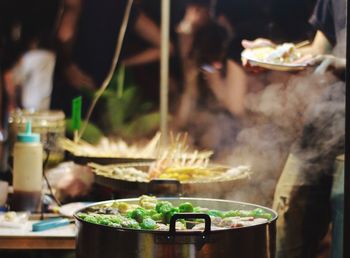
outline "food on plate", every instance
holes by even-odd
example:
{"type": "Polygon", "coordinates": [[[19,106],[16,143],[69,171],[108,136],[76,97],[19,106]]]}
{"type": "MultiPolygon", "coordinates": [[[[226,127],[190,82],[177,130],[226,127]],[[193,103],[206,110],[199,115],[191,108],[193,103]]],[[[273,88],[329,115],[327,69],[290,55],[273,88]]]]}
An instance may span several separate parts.
{"type": "MultiPolygon", "coordinates": [[[[92,206],[78,213],[76,216],[84,221],[96,224],[120,228],[148,230],[169,230],[169,225],[171,217],[175,214],[180,213],[197,213],[209,215],[211,220],[211,230],[229,229],[256,225],[265,223],[272,219],[273,215],[260,208],[249,210],[217,210],[196,206],[189,202],[182,202],[178,206],[168,201],[161,201],[154,197],[145,195],[140,197],[138,203],[132,204],[120,201],[116,201],[98,205],[92,206]]],[[[190,220],[180,219],[176,221],[175,227],[177,230],[200,231],[204,229],[205,225],[203,219],[192,219],[190,220]]]]}
{"type": "MultiPolygon", "coordinates": [[[[307,55],[303,55],[301,51],[298,50],[301,44],[296,45],[292,43],[284,43],[280,45],[260,46],[262,47],[251,48],[245,49],[242,53],[242,59],[244,62],[248,61],[253,63],[258,62],[270,64],[283,65],[307,65],[313,56],[307,55]]],[[[305,44],[304,42],[301,43],[305,44]]]]}
{"type": "Polygon", "coordinates": [[[265,61],[269,62],[280,63],[292,63],[301,58],[301,53],[297,51],[294,44],[290,43],[284,43],[284,44],[276,46],[275,48],[268,52],[265,58],[265,61]]]}

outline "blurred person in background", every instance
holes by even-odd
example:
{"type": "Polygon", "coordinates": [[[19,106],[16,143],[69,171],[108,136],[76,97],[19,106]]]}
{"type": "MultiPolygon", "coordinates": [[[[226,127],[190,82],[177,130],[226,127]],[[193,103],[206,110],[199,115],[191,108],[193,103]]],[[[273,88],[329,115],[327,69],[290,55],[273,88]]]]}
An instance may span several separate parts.
{"type": "Polygon", "coordinates": [[[230,45],[229,55],[235,61],[240,62],[243,49],[241,43],[243,39],[272,38],[276,41],[285,41],[296,42],[312,38],[314,31],[308,20],[313,10],[316,0],[265,0],[263,4],[260,0],[231,1],[223,0],[217,0],[216,15],[221,19],[225,20],[233,28],[234,37],[230,45]]]}
{"type": "Polygon", "coordinates": [[[0,75],[2,95],[1,98],[1,112],[2,136],[1,145],[3,151],[1,154],[1,167],[2,173],[1,177],[11,182],[11,173],[8,164],[8,124],[9,112],[17,108],[21,108],[48,109],[48,97],[50,94],[50,87],[52,78],[50,74],[50,70],[52,71],[54,63],[53,44],[53,33],[57,16],[57,12],[59,0],[48,1],[42,0],[25,1],[17,0],[4,0],[0,2],[0,75]]]}
{"type": "MultiPolygon", "coordinates": [[[[57,34],[57,63],[55,71],[53,94],[51,108],[62,109],[69,118],[71,111],[71,100],[77,96],[83,95],[83,115],[87,111],[89,104],[89,98],[93,93],[103,82],[109,71],[113,58],[121,24],[122,24],[127,2],[126,0],[110,0],[102,2],[90,0],[64,0],[64,7],[57,34]]],[[[128,66],[138,65],[158,60],[160,56],[160,33],[158,28],[154,22],[133,6],[131,12],[128,24],[127,35],[131,29],[149,43],[150,47],[143,51],[125,59],[123,51],[119,63],[128,66]]]]}
{"type": "Polygon", "coordinates": [[[4,84],[6,89],[7,105],[6,111],[11,111],[17,107],[29,109],[48,109],[49,105],[49,99],[52,87],[52,73],[55,61],[53,49],[53,34],[59,2],[58,0],[52,1],[35,0],[30,2],[16,1],[6,1],[2,2],[2,21],[0,26],[2,27],[2,47],[4,51],[1,62],[4,72],[4,84]]]}
{"type": "MultiPolygon", "coordinates": [[[[305,55],[309,55],[310,63],[320,64],[314,72],[321,75],[331,68],[339,76],[337,80],[330,79],[328,87],[320,94],[319,101],[313,105],[305,112],[304,127],[300,137],[293,146],[276,188],[273,207],[280,214],[277,223],[277,258],[288,257],[295,258],[316,257],[321,240],[327,232],[330,220],[333,219],[332,249],[332,258],[342,258],[343,244],[343,219],[344,209],[343,194],[338,194],[344,191],[344,170],[340,170],[334,175],[334,162],[336,157],[344,152],[345,136],[345,87],[344,78],[346,62],[345,55],[346,7],[346,0],[318,0],[314,12],[309,22],[318,30],[311,45],[300,49],[305,55]],[[333,214],[331,214],[330,199],[331,191],[337,192],[337,200],[333,200],[333,214]],[[331,186],[334,178],[336,183],[331,186]]],[[[244,48],[250,48],[274,45],[271,41],[264,39],[260,39],[253,41],[242,41],[244,48]]]]}
{"type": "Polygon", "coordinates": [[[183,92],[180,99],[175,121],[177,128],[188,130],[194,139],[194,143],[203,148],[212,149],[217,154],[221,151],[234,145],[235,139],[240,127],[240,118],[244,116],[244,98],[246,91],[246,81],[242,70],[238,64],[228,57],[228,49],[232,35],[229,27],[220,23],[214,18],[210,7],[211,1],[191,1],[188,5],[183,19],[177,27],[179,52],[182,62],[184,82],[183,92]]]}
{"type": "MultiPolygon", "coordinates": [[[[24,109],[40,111],[49,109],[52,86],[52,79],[55,62],[55,55],[53,51],[44,49],[40,49],[36,40],[33,41],[28,49],[19,59],[11,70],[12,80],[8,81],[12,83],[11,87],[15,88],[19,87],[20,95],[19,103],[11,105],[24,109]]],[[[9,95],[12,96],[11,100],[15,102],[15,92],[13,92],[9,95]]]]}

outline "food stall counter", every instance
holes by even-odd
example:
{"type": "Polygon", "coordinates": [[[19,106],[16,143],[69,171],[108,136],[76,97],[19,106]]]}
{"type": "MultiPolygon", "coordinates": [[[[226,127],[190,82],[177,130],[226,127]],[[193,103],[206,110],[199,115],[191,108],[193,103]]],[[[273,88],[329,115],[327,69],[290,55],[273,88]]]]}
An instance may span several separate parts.
{"type": "Polygon", "coordinates": [[[70,223],[70,224],[64,226],[58,227],[36,232],[33,232],[32,229],[33,224],[39,222],[39,220],[28,220],[23,227],[17,228],[4,227],[0,227],[0,250],[31,250],[47,249],[56,250],[75,250],[75,236],[76,234],[75,225],[70,223]]]}

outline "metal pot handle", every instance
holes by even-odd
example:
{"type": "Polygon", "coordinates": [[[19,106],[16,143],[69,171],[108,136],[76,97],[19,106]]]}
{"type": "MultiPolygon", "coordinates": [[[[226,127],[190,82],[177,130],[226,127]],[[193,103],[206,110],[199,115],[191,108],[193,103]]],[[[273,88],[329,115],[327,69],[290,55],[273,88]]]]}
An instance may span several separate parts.
{"type": "Polygon", "coordinates": [[[149,194],[155,193],[154,192],[154,188],[155,190],[156,186],[163,185],[174,185],[176,188],[175,196],[181,196],[182,192],[182,186],[180,182],[180,181],[173,179],[154,179],[150,181],[148,185],[148,189],[147,189],[149,194]]]}
{"type": "Polygon", "coordinates": [[[177,220],[182,219],[203,219],[205,224],[204,230],[203,233],[205,235],[210,233],[211,229],[211,220],[209,215],[208,214],[200,213],[177,213],[173,215],[170,220],[169,233],[171,235],[175,235],[176,233],[176,229],[175,225],[177,220]]]}

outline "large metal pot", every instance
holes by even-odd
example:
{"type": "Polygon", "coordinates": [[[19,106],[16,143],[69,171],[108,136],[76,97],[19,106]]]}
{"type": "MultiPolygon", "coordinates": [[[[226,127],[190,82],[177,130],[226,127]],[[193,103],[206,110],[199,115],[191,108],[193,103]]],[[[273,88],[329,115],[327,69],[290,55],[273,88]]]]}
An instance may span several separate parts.
{"type": "MultiPolygon", "coordinates": [[[[171,219],[169,231],[150,231],[118,228],[94,224],[84,221],[75,216],[78,231],[76,241],[76,252],[78,258],[173,258],[250,258],[273,258],[275,255],[275,224],[277,217],[277,213],[270,209],[256,205],[246,203],[213,199],[187,198],[157,198],[160,200],[166,200],[172,202],[175,206],[184,201],[188,201],[195,205],[212,209],[224,210],[239,209],[245,209],[249,210],[259,208],[273,215],[273,219],[266,223],[247,227],[217,230],[211,230],[210,226],[211,222],[209,216],[205,214],[198,214],[193,216],[205,219],[206,225],[204,232],[178,231],[175,230],[175,221],[188,215],[175,214],[171,219]]],[[[123,199],[118,201],[133,203],[137,203],[139,199],[123,199]]],[[[112,201],[99,203],[93,205],[98,205],[112,201]]]]}

